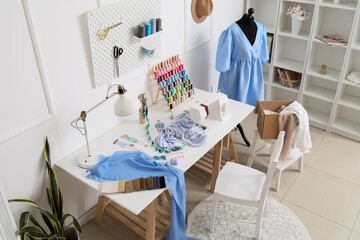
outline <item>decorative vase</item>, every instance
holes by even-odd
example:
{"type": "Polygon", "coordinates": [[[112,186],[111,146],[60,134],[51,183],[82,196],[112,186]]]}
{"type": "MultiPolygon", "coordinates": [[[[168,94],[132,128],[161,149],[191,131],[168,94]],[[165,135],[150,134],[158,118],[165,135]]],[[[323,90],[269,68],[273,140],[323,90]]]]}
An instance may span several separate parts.
{"type": "Polygon", "coordinates": [[[293,17],[294,18],[290,18],[292,19],[292,23],[291,32],[292,34],[297,35],[300,33],[301,26],[303,21],[295,18],[293,17]]]}

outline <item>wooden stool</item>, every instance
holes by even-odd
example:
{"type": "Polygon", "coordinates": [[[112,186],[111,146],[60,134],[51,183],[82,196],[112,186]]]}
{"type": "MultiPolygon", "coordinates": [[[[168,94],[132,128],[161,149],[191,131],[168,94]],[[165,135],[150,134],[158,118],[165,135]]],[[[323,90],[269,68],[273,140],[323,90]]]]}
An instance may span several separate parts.
{"type": "MultiPolygon", "coordinates": [[[[280,183],[282,171],[289,167],[292,164],[296,161],[298,161],[298,171],[301,173],[303,169],[303,153],[297,148],[291,148],[285,160],[281,159],[280,159],[278,164],[277,165],[274,177],[275,181],[275,186],[273,187],[276,192],[278,192],[280,188],[280,183]]],[[[271,152],[273,147],[276,140],[277,139],[261,139],[258,130],[255,130],[255,134],[250,150],[250,154],[247,162],[247,166],[251,167],[254,160],[255,158],[261,165],[268,166],[269,164],[268,159],[260,158],[261,157],[256,157],[259,153],[268,148],[271,147],[271,152]],[[266,144],[260,148],[256,149],[256,144],[258,140],[261,140],[266,142],[266,144]]]]}

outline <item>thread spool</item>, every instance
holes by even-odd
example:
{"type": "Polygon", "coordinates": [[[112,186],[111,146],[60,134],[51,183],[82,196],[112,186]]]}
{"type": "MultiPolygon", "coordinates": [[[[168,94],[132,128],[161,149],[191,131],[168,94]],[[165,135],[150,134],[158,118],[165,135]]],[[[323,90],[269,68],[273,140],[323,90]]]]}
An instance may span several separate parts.
{"type": "Polygon", "coordinates": [[[156,32],[163,30],[162,29],[162,22],[161,18],[157,18],[156,21],[156,32]]]}
{"type": "Polygon", "coordinates": [[[156,32],[156,20],[153,18],[150,19],[151,29],[151,34],[152,34],[156,32]]]}
{"type": "Polygon", "coordinates": [[[151,35],[151,23],[148,22],[146,23],[145,24],[146,31],[145,36],[147,36],[151,35]]]}
{"type": "Polygon", "coordinates": [[[141,38],[145,37],[145,28],[144,24],[140,24],[138,27],[137,31],[137,35],[140,39],[141,38]]]}

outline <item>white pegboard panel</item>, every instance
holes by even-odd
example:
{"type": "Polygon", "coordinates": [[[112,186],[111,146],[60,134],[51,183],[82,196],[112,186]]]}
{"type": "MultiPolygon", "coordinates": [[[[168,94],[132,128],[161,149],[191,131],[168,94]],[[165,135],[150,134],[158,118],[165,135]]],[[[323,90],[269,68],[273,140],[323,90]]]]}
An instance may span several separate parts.
{"type": "Polygon", "coordinates": [[[95,88],[105,84],[110,84],[112,81],[117,80],[114,74],[114,68],[113,47],[116,46],[123,48],[123,54],[118,58],[120,74],[120,79],[123,74],[129,73],[139,67],[150,63],[161,56],[161,32],[145,37],[140,40],[133,37],[136,27],[140,24],[148,21],[152,18],[161,18],[161,4],[160,0],[131,0],[118,4],[92,11],[87,14],[91,52],[92,56],[95,88]],[[96,34],[98,30],[118,23],[123,22],[122,24],[110,30],[107,36],[104,40],[100,40],[96,34]],[[149,45],[155,48],[155,52],[150,56],[144,55],[142,45],[149,45]]]}

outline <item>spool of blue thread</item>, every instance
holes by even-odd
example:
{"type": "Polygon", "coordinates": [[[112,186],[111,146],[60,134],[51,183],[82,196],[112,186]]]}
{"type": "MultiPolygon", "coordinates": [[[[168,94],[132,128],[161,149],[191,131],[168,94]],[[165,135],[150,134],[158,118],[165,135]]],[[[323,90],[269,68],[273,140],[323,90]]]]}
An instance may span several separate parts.
{"type": "Polygon", "coordinates": [[[153,18],[150,19],[151,29],[151,34],[156,33],[156,20],[153,18]]]}
{"type": "Polygon", "coordinates": [[[146,24],[145,22],[146,32],[146,36],[152,35],[151,34],[151,23],[147,22],[146,24]]]}

